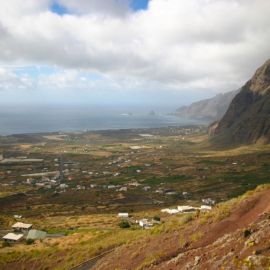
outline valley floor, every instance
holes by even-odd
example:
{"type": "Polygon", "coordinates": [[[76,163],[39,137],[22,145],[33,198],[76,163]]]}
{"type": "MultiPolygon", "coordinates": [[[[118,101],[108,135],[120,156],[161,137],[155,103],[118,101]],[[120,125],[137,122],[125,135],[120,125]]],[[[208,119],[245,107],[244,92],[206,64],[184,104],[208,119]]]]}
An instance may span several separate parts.
{"type": "Polygon", "coordinates": [[[10,270],[17,269],[33,270],[52,269],[60,270],[73,269],[79,270],[88,268],[104,270],[119,269],[223,269],[248,269],[254,265],[255,269],[264,269],[269,263],[269,204],[270,145],[251,145],[222,151],[213,149],[209,146],[205,127],[188,127],[136,130],[108,131],[62,134],[37,134],[0,137],[0,152],[5,154],[0,164],[0,236],[5,235],[16,221],[34,224],[33,228],[63,237],[40,239],[29,245],[24,241],[0,248],[0,269],[10,270]],[[198,212],[172,215],[161,213],[161,209],[185,204],[200,206],[203,199],[209,198],[216,202],[212,211],[205,213],[198,212]],[[155,217],[161,218],[161,223],[148,230],[141,229],[135,221],[145,218],[151,219],[155,217]],[[116,214],[120,212],[129,212],[130,228],[119,228],[120,219],[116,214]],[[79,268],[75,267],[92,258],[97,258],[79,268]],[[22,214],[22,219],[14,218],[22,214]]]}

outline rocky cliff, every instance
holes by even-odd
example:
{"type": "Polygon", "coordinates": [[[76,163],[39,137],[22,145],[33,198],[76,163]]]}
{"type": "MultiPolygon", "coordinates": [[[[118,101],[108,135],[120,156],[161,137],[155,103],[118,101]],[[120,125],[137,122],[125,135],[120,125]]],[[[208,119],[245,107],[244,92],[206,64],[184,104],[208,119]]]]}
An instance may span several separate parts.
{"type": "Polygon", "coordinates": [[[232,101],[228,109],[220,121],[219,121],[210,127],[213,142],[223,145],[234,145],[250,143],[255,143],[259,141],[270,143],[270,59],[265,64],[258,69],[252,78],[241,89],[232,101]]]}
{"type": "Polygon", "coordinates": [[[192,103],[190,106],[183,106],[177,109],[175,113],[174,114],[181,117],[188,118],[186,119],[202,120],[206,121],[210,123],[211,122],[219,119],[223,116],[235,95],[239,92],[237,91],[233,91],[222,94],[219,94],[212,98],[207,99],[192,103]]]}

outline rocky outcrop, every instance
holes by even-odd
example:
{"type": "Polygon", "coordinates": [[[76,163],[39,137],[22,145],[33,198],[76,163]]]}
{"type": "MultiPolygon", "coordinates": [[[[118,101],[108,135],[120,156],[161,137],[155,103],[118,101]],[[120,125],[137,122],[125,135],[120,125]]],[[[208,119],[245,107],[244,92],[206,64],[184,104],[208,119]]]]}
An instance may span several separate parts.
{"type": "Polygon", "coordinates": [[[232,100],[238,92],[238,89],[237,91],[233,91],[222,94],[219,94],[212,98],[207,99],[203,100],[193,103],[189,106],[183,106],[177,109],[174,115],[188,119],[199,120],[203,120],[210,123],[211,122],[220,119],[224,114],[228,108],[229,105],[232,100]]]}
{"type": "Polygon", "coordinates": [[[268,143],[270,142],[270,59],[264,65],[257,70],[255,74],[241,89],[232,101],[227,111],[220,121],[215,126],[211,126],[212,141],[216,144],[226,146],[230,146],[242,144],[253,143],[260,141],[268,143]]]}

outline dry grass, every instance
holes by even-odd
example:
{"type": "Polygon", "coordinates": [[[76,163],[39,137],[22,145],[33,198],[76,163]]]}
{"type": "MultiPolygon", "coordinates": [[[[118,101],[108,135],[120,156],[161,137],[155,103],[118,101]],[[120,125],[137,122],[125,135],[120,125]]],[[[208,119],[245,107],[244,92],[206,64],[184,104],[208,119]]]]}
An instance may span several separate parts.
{"type": "MultiPolygon", "coordinates": [[[[210,220],[214,221],[218,221],[228,216],[233,208],[242,201],[265,189],[269,189],[270,185],[262,185],[255,190],[224,203],[217,205],[211,212],[203,214],[197,219],[194,214],[177,215],[168,217],[165,223],[157,226],[151,230],[146,230],[128,229],[122,230],[117,227],[118,220],[115,215],[98,215],[76,216],[64,217],[60,216],[56,217],[46,217],[42,220],[34,219],[31,220],[36,227],[43,226],[50,230],[60,231],[64,228],[71,227],[75,227],[74,231],[70,231],[66,237],[55,239],[46,239],[42,241],[38,241],[33,245],[28,246],[24,244],[20,244],[12,247],[4,248],[0,249],[0,268],[3,268],[5,264],[10,263],[14,266],[14,270],[18,265],[18,263],[23,264],[28,269],[32,269],[30,265],[35,265],[36,270],[47,268],[50,269],[67,269],[84,261],[104,251],[117,246],[124,245],[129,245],[135,243],[140,239],[144,238],[155,237],[155,234],[161,234],[167,232],[177,231],[180,233],[179,237],[179,246],[183,245],[185,239],[181,234],[188,226],[192,226],[193,222],[197,222],[202,223],[210,220]]],[[[147,257],[138,269],[141,269],[158,261],[164,255],[160,254],[153,254],[153,256],[147,257]]],[[[198,241],[203,236],[196,232],[190,235],[190,240],[194,242],[198,241]]],[[[142,216],[148,212],[142,212],[137,215],[142,216]]],[[[151,215],[157,212],[151,211],[151,215]]]]}

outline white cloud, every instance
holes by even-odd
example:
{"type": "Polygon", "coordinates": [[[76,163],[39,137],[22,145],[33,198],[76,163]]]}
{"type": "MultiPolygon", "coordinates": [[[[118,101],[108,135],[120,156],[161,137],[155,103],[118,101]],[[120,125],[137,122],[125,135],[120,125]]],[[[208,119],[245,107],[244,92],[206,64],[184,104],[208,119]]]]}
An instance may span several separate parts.
{"type": "MultiPolygon", "coordinates": [[[[72,72],[81,70],[98,72],[109,78],[117,85],[122,81],[133,83],[137,82],[145,87],[156,82],[160,88],[166,87],[176,89],[211,89],[217,91],[229,90],[239,87],[270,54],[270,22],[269,18],[270,6],[270,0],[154,0],[150,1],[148,10],[134,13],[130,12],[128,8],[129,1],[115,0],[102,1],[94,0],[89,1],[83,0],[58,0],[59,4],[76,13],[63,16],[59,16],[49,10],[53,0],[11,0],[0,2],[0,61],[3,65],[11,63],[25,65],[45,64],[73,70],[69,71],[56,78],[51,77],[46,81],[54,87],[68,85],[68,79],[72,72]]],[[[77,83],[81,84],[82,80],[77,83]]]]}

